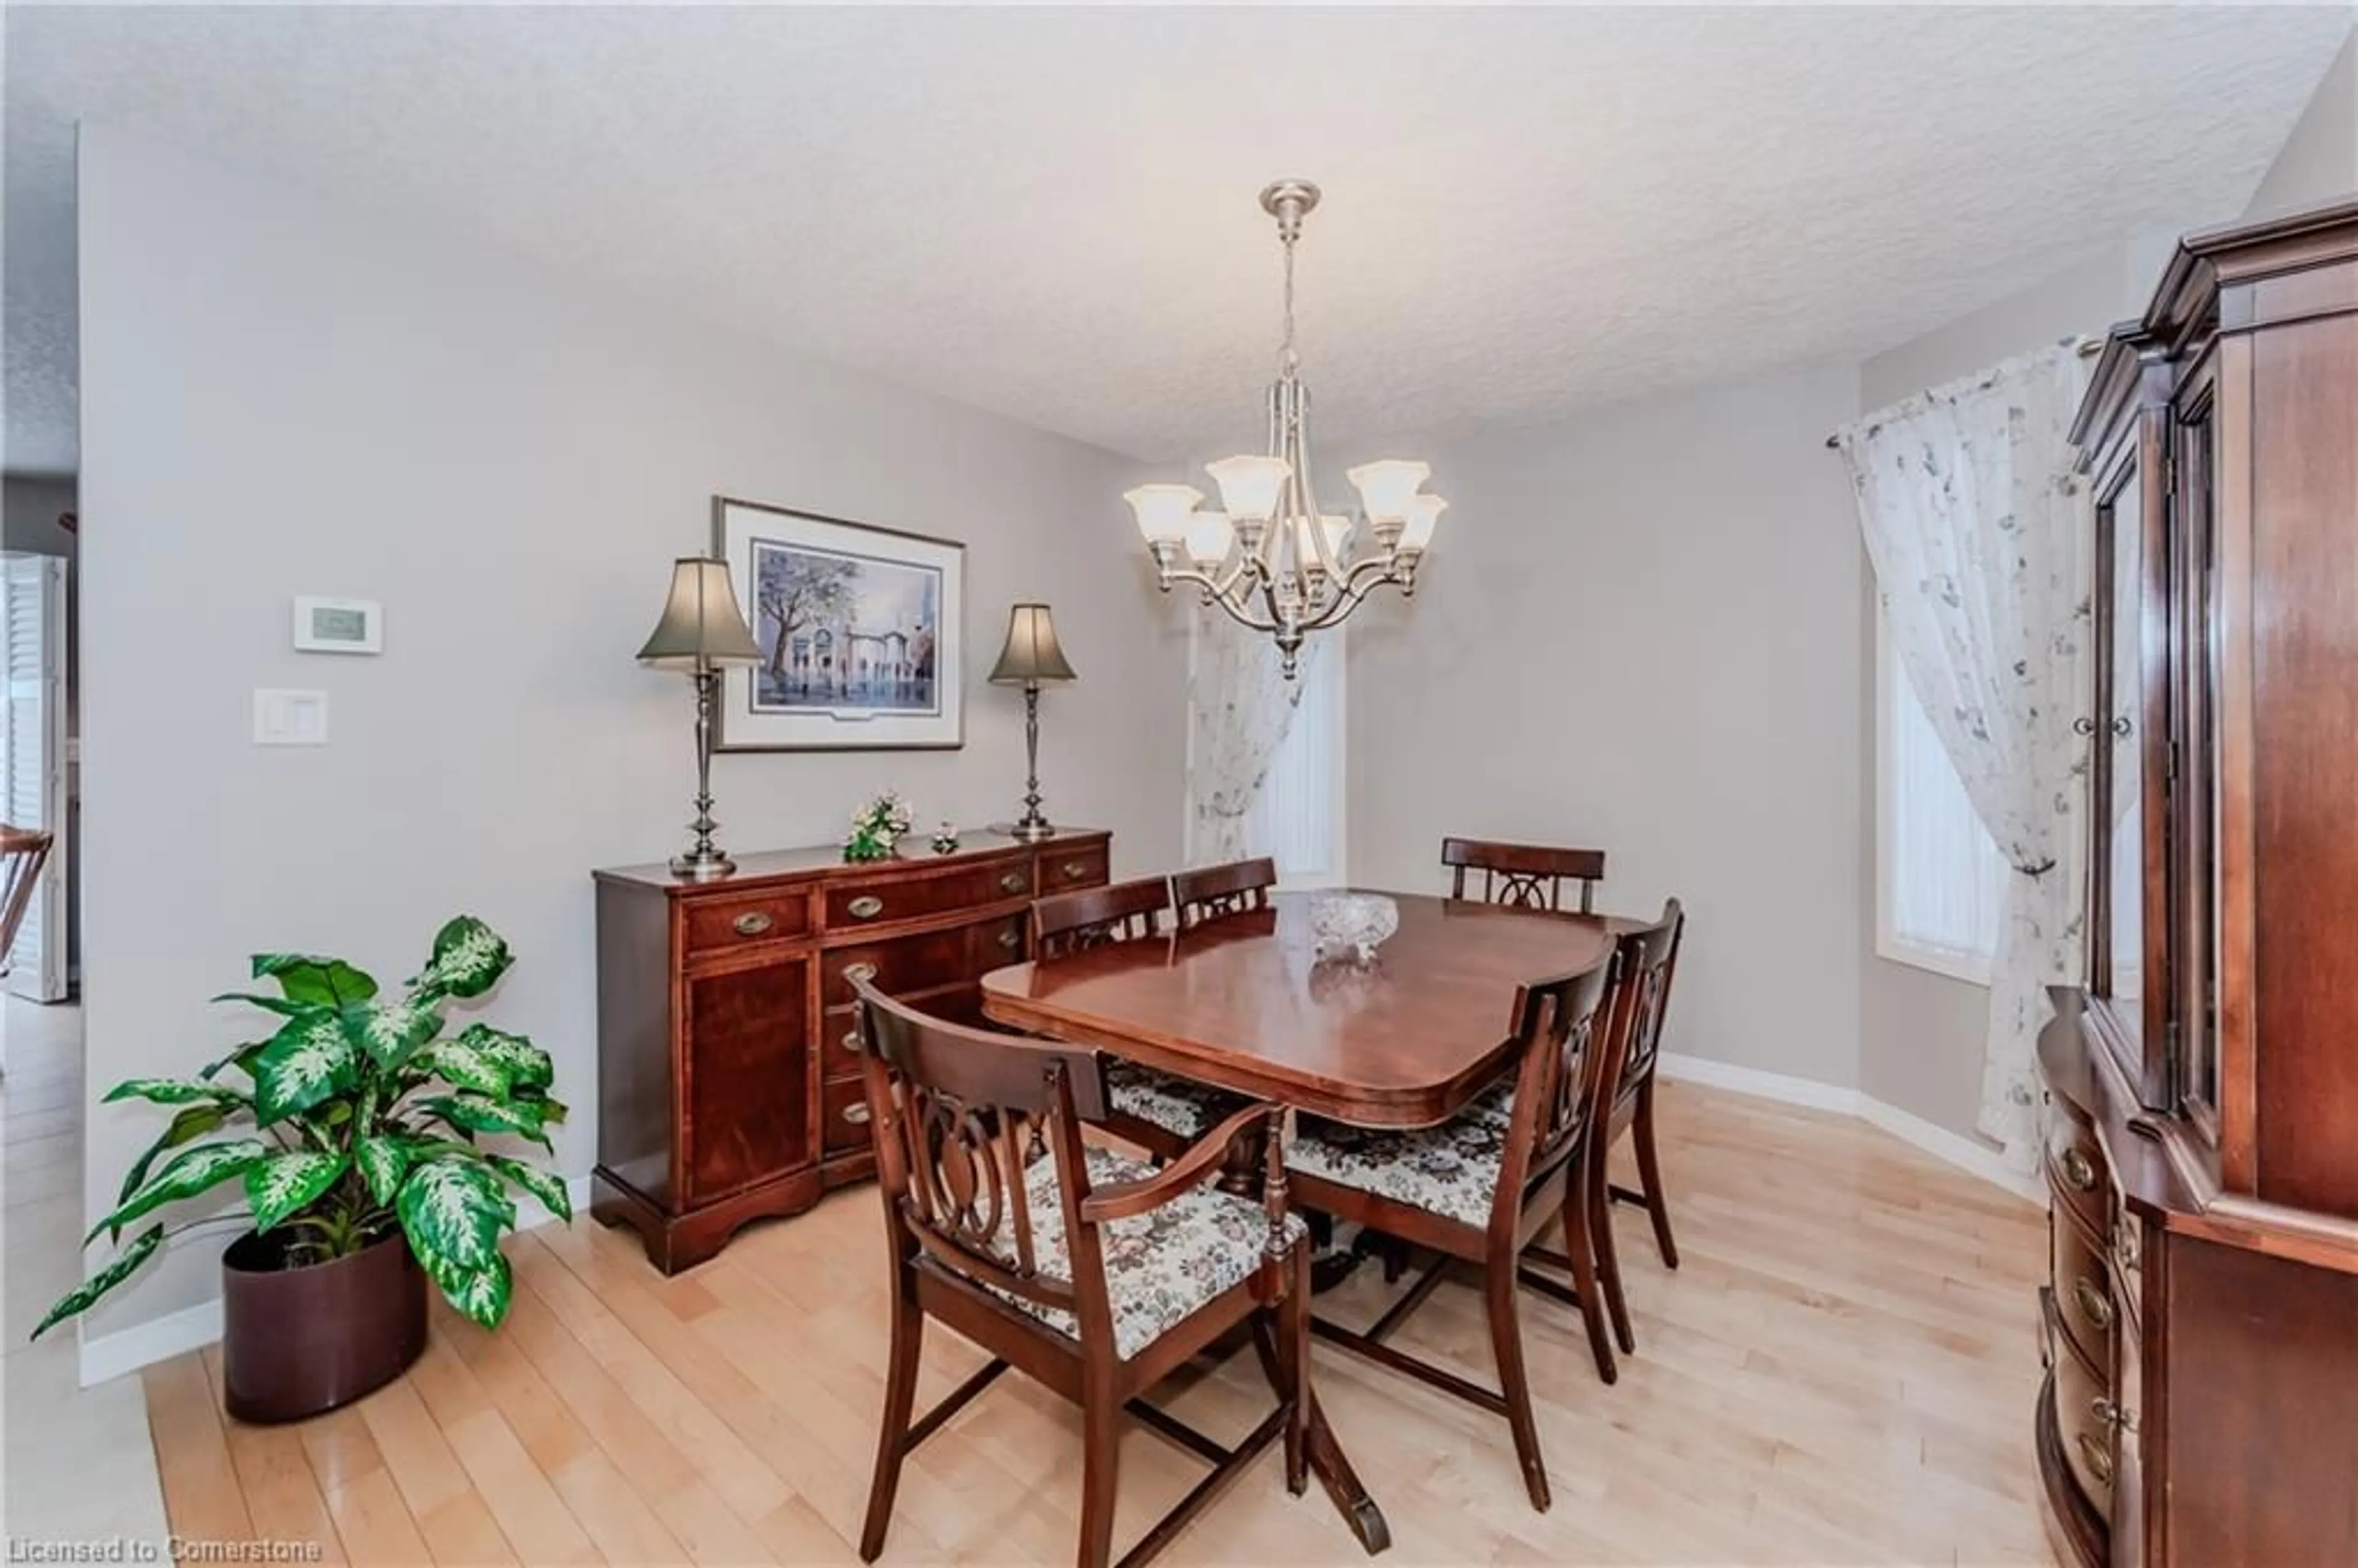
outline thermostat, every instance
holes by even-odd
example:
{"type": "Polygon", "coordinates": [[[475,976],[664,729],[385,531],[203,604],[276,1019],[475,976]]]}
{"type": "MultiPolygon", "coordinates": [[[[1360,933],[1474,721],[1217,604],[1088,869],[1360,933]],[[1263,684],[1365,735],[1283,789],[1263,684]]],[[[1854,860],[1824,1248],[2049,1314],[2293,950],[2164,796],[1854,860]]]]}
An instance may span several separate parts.
{"type": "Polygon", "coordinates": [[[293,600],[293,643],[296,650],[307,652],[376,654],[382,652],[382,606],[376,601],[299,595],[293,600]]]}

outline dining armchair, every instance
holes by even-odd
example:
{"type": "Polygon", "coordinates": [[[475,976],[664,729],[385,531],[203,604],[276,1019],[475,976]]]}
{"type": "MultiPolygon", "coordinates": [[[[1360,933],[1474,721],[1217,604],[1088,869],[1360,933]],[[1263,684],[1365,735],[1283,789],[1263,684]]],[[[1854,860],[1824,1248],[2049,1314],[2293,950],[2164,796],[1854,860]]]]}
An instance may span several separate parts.
{"type": "Polygon", "coordinates": [[[1593,914],[1594,889],[1606,873],[1604,850],[1560,848],[1444,838],[1441,852],[1442,864],[1453,871],[1451,898],[1466,899],[1469,871],[1481,872],[1479,890],[1474,896],[1483,902],[1561,913],[1563,883],[1577,883],[1577,914],[1593,914]]]}
{"type": "Polygon", "coordinates": [[[1124,1568],[1149,1561],[1271,1444],[1282,1442],[1287,1488],[1298,1496],[1306,1485],[1310,1364],[1306,1228],[1289,1210],[1277,1108],[1242,1109],[1160,1171],[1082,1141],[1081,1122],[1105,1111],[1105,1087],[1094,1053],[950,1024],[917,1012],[856,979],[866,1097],[892,1267],[890,1353],[878,1449],[860,1552],[871,1563],[882,1552],[905,1457],[1012,1365],[1082,1407],[1085,1437],[1078,1559],[1081,1568],[1105,1568],[1110,1555],[1121,1418],[1131,1416],[1215,1465],[1121,1560],[1124,1568]],[[1224,1448],[1141,1397],[1222,1335],[1249,1324],[1278,1392],[1276,1408],[1238,1445],[1224,1448]],[[992,1358],[923,1416],[912,1418],[924,1326],[930,1316],[983,1348],[992,1358]],[[1265,1181],[1259,1203],[1213,1185],[1239,1141],[1258,1139],[1265,1181]]]}
{"type": "Polygon", "coordinates": [[[1596,1208],[1585,1186],[1595,1169],[1588,1142],[1609,1076],[1609,1004],[1619,966],[1618,951],[1582,974],[1522,986],[1514,1003],[1516,1068],[1511,1078],[1440,1126],[1411,1131],[1371,1131],[1305,1118],[1286,1158],[1295,1202],[1433,1250],[1441,1256],[1363,1332],[1314,1316],[1314,1334],[1508,1420],[1531,1504],[1543,1512],[1551,1503],[1520,1338],[1519,1290],[1524,1285],[1579,1308],[1601,1376],[1616,1375],[1602,1318],[1589,1227],[1596,1208]],[[1496,1392],[1391,1346],[1389,1337],[1461,1261],[1481,1265],[1490,1336],[1500,1385],[1496,1392]],[[1538,1243],[1562,1219],[1565,1249],[1555,1254],[1538,1243]],[[1572,1288],[1531,1268],[1535,1261],[1569,1271],[1572,1288]]]}
{"type": "MultiPolygon", "coordinates": [[[[1107,1130],[1160,1159],[1172,1159],[1249,1103],[1244,1099],[1180,1076],[1109,1055],[1102,1063],[1108,1099],[1107,1130]]],[[[1160,935],[1162,920],[1173,910],[1172,886],[1168,878],[1151,878],[1045,897],[1034,902],[1031,914],[1031,950],[1036,962],[1054,962],[1083,951],[1160,935]]]]}
{"type": "Polygon", "coordinates": [[[1180,930],[1190,930],[1212,919],[1269,908],[1277,880],[1273,860],[1264,857],[1177,872],[1171,881],[1180,930]]]}

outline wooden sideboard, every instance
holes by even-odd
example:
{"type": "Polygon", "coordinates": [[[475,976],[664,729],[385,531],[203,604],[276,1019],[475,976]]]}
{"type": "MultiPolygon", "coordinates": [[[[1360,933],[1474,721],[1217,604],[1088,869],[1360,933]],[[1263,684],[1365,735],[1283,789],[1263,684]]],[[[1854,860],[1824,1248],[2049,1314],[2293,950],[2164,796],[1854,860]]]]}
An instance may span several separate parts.
{"type": "Polygon", "coordinates": [[[2052,1534],[2081,1566],[2358,1563],[2358,200],[2187,238],[2145,317],[2113,332],[2073,433],[2096,504],[2086,988],[2062,992],[2038,1051],[2047,1099],[2052,1274],[2041,1301],[2047,1374],[2035,1415],[2036,1446],[2052,1534]]]}
{"type": "Polygon", "coordinates": [[[1028,909],[1034,897],[1108,881],[1109,834],[1071,829],[1036,845],[990,833],[967,833],[954,854],[933,854],[914,838],[903,859],[847,865],[835,846],[741,856],[736,875],[709,882],[683,881],[660,864],[596,871],[599,983],[599,1161],[593,1175],[593,1215],[639,1230],[651,1260],[668,1274],[712,1257],[745,1222],[806,1210],[828,1189],[873,1173],[853,1034],[849,975],[861,972],[895,995],[953,1020],[979,1018],[977,981],[984,972],[1024,958],[1028,909]]]}

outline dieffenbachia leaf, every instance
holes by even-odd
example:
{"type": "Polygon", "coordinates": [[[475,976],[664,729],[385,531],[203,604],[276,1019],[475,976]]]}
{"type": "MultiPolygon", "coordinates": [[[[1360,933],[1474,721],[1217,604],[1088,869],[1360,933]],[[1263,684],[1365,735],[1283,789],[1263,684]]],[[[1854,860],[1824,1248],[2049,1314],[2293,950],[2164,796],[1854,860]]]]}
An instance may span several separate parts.
{"type": "Polygon", "coordinates": [[[408,1173],[396,1197],[396,1209],[414,1252],[440,1280],[446,1271],[463,1272],[488,1268],[499,1257],[498,1243],[502,1231],[515,1223],[515,1208],[501,1190],[497,1176],[478,1162],[447,1158],[421,1164],[408,1173]]]}
{"type": "Polygon", "coordinates": [[[384,1068],[395,1069],[441,1030],[442,1017],[426,1000],[412,998],[391,1003],[370,1002],[345,1008],[341,1014],[346,1037],[384,1068]]]}
{"type": "Polygon", "coordinates": [[[110,1264],[57,1302],[36,1326],[28,1338],[37,1339],[53,1325],[83,1311],[135,1271],[159,1248],[164,1237],[164,1227],[159,1222],[140,1233],[110,1264]]]}
{"type": "Polygon", "coordinates": [[[324,1194],[347,1170],[351,1162],[342,1154],[307,1151],[276,1153],[244,1172],[244,1185],[256,1232],[268,1233],[324,1194]]]}
{"type": "Polygon", "coordinates": [[[545,1148],[552,1147],[544,1125],[548,1119],[545,1107],[553,1102],[523,1099],[500,1101],[469,1090],[450,1096],[431,1098],[416,1102],[416,1111],[469,1132],[514,1134],[541,1144],[545,1148]]]}
{"type": "Polygon", "coordinates": [[[198,1076],[200,1080],[210,1082],[226,1068],[234,1067],[253,1078],[255,1062],[271,1042],[262,1041],[244,1044],[204,1067],[198,1076]]]}
{"type": "Polygon", "coordinates": [[[314,1011],[288,1022],[267,1044],[254,1062],[256,1118],[264,1127],[307,1109],[335,1094],[353,1087],[359,1065],[336,1013],[314,1011]]]}
{"type": "Polygon", "coordinates": [[[501,1064],[514,1087],[524,1089],[545,1088],[554,1081],[554,1065],[549,1054],[523,1036],[472,1022],[457,1036],[457,1043],[501,1064]]]}
{"type": "Polygon", "coordinates": [[[375,1201],[382,1206],[395,1202],[409,1162],[402,1141],[386,1136],[362,1136],[353,1143],[352,1161],[375,1201]]]}
{"type": "Polygon", "coordinates": [[[492,1154],[486,1156],[489,1163],[508,1180],[532,1195],[561,1221],[569,1223],[572,1217],[570,1200],[564,1181],[554,1173],[504,1156],[492,1154]]]}
{"type": "Polygon", "coordinates": [[[251,965],[254,979],[276,979],[284,996],[291,1002],[338,1009],[368,1000],[378,993],[377,981],[341,958],[308,955],[281,953],[254,955],[251,965]]]}
{"type": "Polygon", "coordinates": [[[226,1104],[192,1104],[180,1109],[164,1133],[132,1164],[118,1192],[117,1203],[126,1202],[146,1181],[155,1160],[168,1150],[180,1147],[222,1127],[232,1113],[226,1104]]]}
{"type": "Polygon", "coordinates": [[[512,1297],[513,1283],[509,1264],[503,1256],[495,1253],[488,1264],[472,1270],[446,1263],[427,1263],[427,1271],[454,1309],[486,1329],[496,1328],[508,1311],[512,1297]]]}
{"type": "Polygon", "coordinates": [[[133,1078],[120,1083],[103,1096],[102,1103],[111,1103],[135,1098],[161,1105],[188,1105],[200,1102],[243,1104],[248,1097],[233,1089],[206,1084],[159,1078],[133,1078]]]}
{"type": "Polygon", "coordinates": [[[446,924],[435,936],[430,962],[411,984],[429,998],[446,997],[472,998],[488,990],[513,962],[506,941],[478,917],[461,914],[446,924]]]}
{"type": "Polygon", "coordinates": [[[287,1018],[297,1018],[322,1010],[317,1004],[297,1001],[285,998],[257,993],[224,992],[211,998],[213,1002],[242,1002],[287,1018]]]}
{"type": "Polygon", "coordinates": [[[103,1230],[117,1236],[129,1222],[166,1204],[190,1197],[223,1181],[240,1175],[273,1152],[261,1140],[247,1140],[200,1145],[184,1151],[165,1164],[142,1189],[95,1227],[84,1239],[86,1245],[103,1230]]]}
{"type": "Polygon", "coordinates": [[[504,1099],[511,1094],[514,1082],[513,1069],[505,1056],[486,1047],[481,1038],[470,1038],[481,1026],[471,1026],[458,1038],[438,1041],[412,1059],[412,1065],[462,1089],[475,1091],[495,1099],[504,1099]]]}

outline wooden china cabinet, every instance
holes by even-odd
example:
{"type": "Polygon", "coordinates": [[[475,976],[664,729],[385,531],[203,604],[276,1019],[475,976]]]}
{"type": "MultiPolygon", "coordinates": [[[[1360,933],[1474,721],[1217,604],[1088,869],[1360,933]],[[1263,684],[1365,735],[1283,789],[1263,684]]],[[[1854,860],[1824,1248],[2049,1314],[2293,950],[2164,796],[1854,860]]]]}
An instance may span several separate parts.
{"type": "Polygon", "coordinates": [[[1109,879],[1109,834],[1068,828],[1035,844],[992,833],[966,833],[957,852],[846,865],[836,845],[741,856],[735,875],[711,881],[681,881],[662,863],[596,871],[599,959],[599,1160],[593,1174],[593,1215],[639,1230],[650,1259],[667,1274],[710,1258],[748,1221],[807,1210],[828,1189],[874,1173],[853,1032],[854,975],[936,1014],[962,1022],[979,1019],[979,978],[1024,957],[1030,904],[1036,896],[1102,884],[1109,879]]]}
{"type": "Polygon", "coordinates": [[[2072,433],[2096,501],[2092,794],[2086,989],[2064,993],[2039,1047],[2047,1096],[2052,1278],[2040,1294],[2047,1376],[2036,1409],[2036,1442],[2050,1528],[2069,1558],[2083,1564],[2358,1564],[2358,200],[2187,237],[2144,317],[2113,332],[2072,433]]]}

